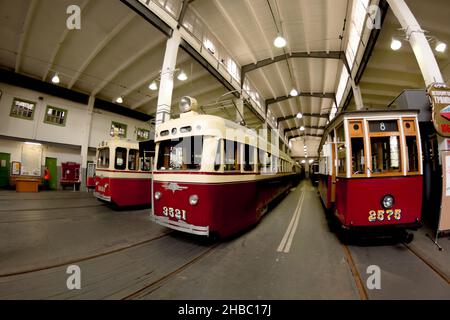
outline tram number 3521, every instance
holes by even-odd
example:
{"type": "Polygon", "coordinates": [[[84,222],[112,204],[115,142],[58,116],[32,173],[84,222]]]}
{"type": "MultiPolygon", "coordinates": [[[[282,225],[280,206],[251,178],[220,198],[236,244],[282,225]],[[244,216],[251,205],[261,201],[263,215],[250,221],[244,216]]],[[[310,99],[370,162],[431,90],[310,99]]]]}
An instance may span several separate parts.
{"type": "Polygon", "coordinates": [[[165,216],[178,219],[178,220],[182,220],[186,221],[186,210],[175,209],[170,207],[163,207],[163,212],[164,216],[165,216]]]}
{"type": "Polygon", "coordinates": [[[396,209],[394,210],[377,210],[379,211],[372,210],[369,212],[369,216],[368,218],[369,222],[383,221],[387,220],[388,221],[397,220],[397,221],[401,220],[402,209],[396,209]]]}

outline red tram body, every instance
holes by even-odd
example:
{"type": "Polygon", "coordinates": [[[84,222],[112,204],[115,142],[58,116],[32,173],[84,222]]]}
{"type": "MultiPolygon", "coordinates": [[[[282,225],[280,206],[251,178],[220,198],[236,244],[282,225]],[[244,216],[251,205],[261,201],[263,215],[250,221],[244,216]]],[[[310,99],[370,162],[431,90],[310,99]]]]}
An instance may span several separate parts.
{"type": "Polygon", "coordinates": [[[293,186],[299,183],[299,166],[290,158],[250,130],[233,122],[215,116],[203,115],[191,111],[181,114],[179,119],[170,120],[158,126],[156,137],[156,152],[155,169],[153,177],[154,189],[154,209],[152,219],[159,224],[177,230],[198,235],[226,237],[256,223],[268,209],[268,205],[275,199],[288,191],[293,186]]]}
{"type": "Polygon", "coordinates": [[[319,192],[324,206],[332,211],[344,229],[361,230],[386,231],[419,227],[421,223],[422,195],[422,157],[420,135],[416,111],[396,111],[360,111],[343,113],[336,117],[326,128],[319,149],[321,155],[320,166],[319,192]]]}
{"type": "Polygon", "coordinates": [[[103,201],[111,203],[119,207],[138,206],[151,204],[151,165],[143,166],[146,160],[149,164],[149,159],[139,157],[139,143],[116,138],[100,143],[97,152],[97,162],[95,180],[95,187],[94,196],[103,201]]]}

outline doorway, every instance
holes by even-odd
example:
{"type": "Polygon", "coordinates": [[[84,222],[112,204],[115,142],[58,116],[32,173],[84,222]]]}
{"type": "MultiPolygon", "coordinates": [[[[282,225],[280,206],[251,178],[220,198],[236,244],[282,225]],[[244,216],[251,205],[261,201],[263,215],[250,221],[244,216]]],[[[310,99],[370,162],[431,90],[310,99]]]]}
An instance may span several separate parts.
{"type": "Polygon", "coordinates": [[[4,188],[9,186],[10,165],[10,154],[8,153],[0,153],[0,188],[4,188]]]}
{"type": "Polygon", "coordinates": [[[58,182],[57,175],[57,160],[56,158],[52,158],[46,157],[45,164],[45,165],[48,169],[50,174],[49,185],[49,189],[52,190],[56,190],[57,188],[57,180],[58,182]]]}

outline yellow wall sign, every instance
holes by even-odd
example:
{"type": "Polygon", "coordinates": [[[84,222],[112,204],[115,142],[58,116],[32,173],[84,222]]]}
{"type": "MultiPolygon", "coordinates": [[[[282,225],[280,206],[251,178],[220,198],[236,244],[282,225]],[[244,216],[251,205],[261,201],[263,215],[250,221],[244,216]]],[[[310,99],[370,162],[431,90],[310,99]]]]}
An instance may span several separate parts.
{"type": "Polygon", "coordinates": [[[435,83],[429,87],[428,92],[432,105],[433,110],[432,115],[434,126],[437,132],[441,136],[446,137],[450,137],[450,88],[445,84],[439,84],[435,83]]]}

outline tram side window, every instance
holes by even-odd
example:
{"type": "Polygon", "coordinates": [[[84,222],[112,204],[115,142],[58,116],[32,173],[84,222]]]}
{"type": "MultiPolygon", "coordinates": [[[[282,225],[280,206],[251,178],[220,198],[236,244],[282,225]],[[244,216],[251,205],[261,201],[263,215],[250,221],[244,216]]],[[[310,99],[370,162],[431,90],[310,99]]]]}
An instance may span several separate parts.
{"type": "Polygon", "coordinates": [[[120,170],[125,170],[126,168],[127,150],[128,149],[122,148],[116,148],[115,157],[115,169],[120,170]]]}
{"type": "Polygon", "coordinates": [[[243,162],[244,167],[244,171],[254,171],[255,166],[254,165],[254,152],[255,148],[254,147],[247,144],[245,144],[244,147],[244,164],[243,162]]]}
{"type": "Polygon", "coordinates": [[[190,136],[192,137],[179,138],[171,140],[165,140],[160,142],[157,163],[157,170],[200,170],[203,150],[203,136],[190,136]]]}
{"type": "Polygon", "coordinates": [[[222,162],[221,159],[222,141],[223,140],[219,140],[218,142],[216,154],[215,158],[214,169],[215,171],[219,171],[221,167],[222,162]]]}
{"type": "Polygon", "coordinates": [[[268,172],[270,167],[271,167],[271,154],[261,149],[258,149],[258,162],[259,168],[261,172],[268,172]]]}
{"type": "Polygon", "coordinates": [[[365,161],[364,146],[364,142],[363,138],[357,137],[359,138],[351,138],[352,162],[352,173],[355,174],[365,174],[366,169],[365,168],[365,161]]]}
{"type": "Polygon", "coordinates": [[[385,137],[371,137],[371,143],[372,169],[373,173],[400,172],[401,170],[400,145],[399,136],[387,136],[385,137]]]}
{"type": "Polygon", "coordinates": [[[417,140],[416,136],[407,136],[406,139],[406,146],[407,148],[406,153],[408,156],[408,172],[418,172],[419,168],[418,164],[419,162],[417,144],[417,140]]]}
{"type": "Polygon", "coordinates": [[[130,170],[134,171],[138,170],[139,152],[139,151],[135,149],[131,149],[129,152],[128,159],[128,170],[130,170]]]}
{"type": "Polygon", "coordinates": [[[240,171],[240,146],[241,144],[235,141],[227,140],[226,139],[224,144],[225,150],[225,159],[224,170],[227,171],[240,171]]]}
{"type": "Polygon", "coordinates": [[[110,160],[110,149],[108,148],[102,148],[104,149],[100,149],[98,154],[97,165],[98,168],[109,168],[110,160]]]}

